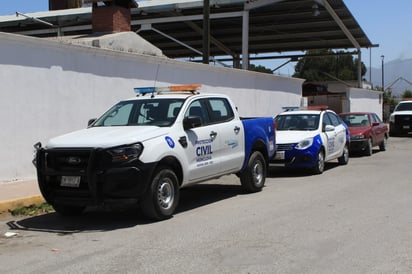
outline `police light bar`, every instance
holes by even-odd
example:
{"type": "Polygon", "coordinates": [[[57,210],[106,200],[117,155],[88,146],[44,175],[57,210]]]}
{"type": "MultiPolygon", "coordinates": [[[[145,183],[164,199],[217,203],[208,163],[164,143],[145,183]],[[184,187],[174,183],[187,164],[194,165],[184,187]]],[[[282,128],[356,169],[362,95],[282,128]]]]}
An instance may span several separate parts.
{"type": "Polygon", "coordinates": [[[134,88],[134,92],[138,94],[143,95],[149,93],[153,93],[170,92],[189,91],[193,92],[194,91],[198,90],[201,86],[201,84],[191,84],[189,85],[177,85],[165,87],[146,87],[134,88]]]}

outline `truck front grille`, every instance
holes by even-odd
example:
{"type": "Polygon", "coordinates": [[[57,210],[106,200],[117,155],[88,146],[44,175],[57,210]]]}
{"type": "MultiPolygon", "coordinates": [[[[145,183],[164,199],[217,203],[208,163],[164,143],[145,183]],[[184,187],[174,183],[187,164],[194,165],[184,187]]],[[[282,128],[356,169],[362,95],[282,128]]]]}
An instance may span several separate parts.
{"type": "Polygon", "coordinates": [[[56,150],[46,151],[46,167],[52,169],[57,172],[77,172],[82,173],[86,171],[88,166],[90,155],[90,150],[61,150],[63,151],[56,150]]]}
{"type": "Polygon", "coordinates": [[[398,126],[408,125],[412,125],[412,115],[396,115],[395,118],[395,124],[400,125],[398,126]]]}
{"type": "Polygon", "coordinates": [[[92,154],[93,149],[51,149],[44,151],[43,166],[42,168],[47,189],[52,193],[54,197],[82,197],[86,198],[90,197],[90,191],[88,171],[90,163],[93,163],[92,154]],[[62,177],[65,176],[80,177],[80,184],[77,186],[66,186],[62,185],[62,177]]]}

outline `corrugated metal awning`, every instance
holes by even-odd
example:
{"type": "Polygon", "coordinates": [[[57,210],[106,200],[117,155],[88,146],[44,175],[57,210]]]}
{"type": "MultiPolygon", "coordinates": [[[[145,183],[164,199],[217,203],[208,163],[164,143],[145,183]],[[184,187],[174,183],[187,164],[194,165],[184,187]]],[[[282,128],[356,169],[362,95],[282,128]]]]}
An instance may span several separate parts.
{"type": "MultiPolygon", "coordinates": [[[[257,54],[284,53],[302,51],[313,49],[350,49],[369,48],[374,46],[364,32],[342,0],[223,0],[215,1],[211,0],[210,17],[210,26],[211,36],[210,55],[216,57],[229,55],[235,58],[242,56],[242,38],[244,34],[244,16],[248,13],[248,54],[257,54]]],[[[132,31],[138,31],[141,36],[162,50],[165,55],[171,58],[179,58],[200,57],[198,52],[202,52],[203,1],[176,0],[172,1],[139,1],[139,8],[132,9],[132,31]]],[[[67,35],[91,34],[91,8],[81,8],[68,10],[34,13],[29,15],[59,26],[62,32],[67,35]]],[[[55,36],[57,30],[27,19],[10,16],[0,16],[0,31],[44,37],[55,36]]]]}

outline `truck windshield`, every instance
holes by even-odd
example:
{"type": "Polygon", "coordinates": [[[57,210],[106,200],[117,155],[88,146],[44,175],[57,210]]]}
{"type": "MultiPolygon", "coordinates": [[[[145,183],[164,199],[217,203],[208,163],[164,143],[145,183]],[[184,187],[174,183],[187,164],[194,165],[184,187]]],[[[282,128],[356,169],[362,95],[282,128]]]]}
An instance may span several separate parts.
{"type": "Polygon", "coordinates": [[[281,131],[284,130],[314,130],[318,129],[319,125],[319,114],[291,114],[289,115],[280,115],[275,118],[276,125],[276,129],[281,131]]]}
{"type": "Polygon", "coordinates": [[[122,101],[115,105],[102,116],[96,120],[93,126],[135,126],[150,125],[164,127],[171,126],[174,122],[184,101],[183,99],[149,99],[145,100],[138,100],[122,101]]]}
{"type": "Polygon", "coordinates": [[[406,103],[402,103],[397,106],[395,110],[396,111],[412,111],[412,102],[408,103],[410,102],[406,103]]]}

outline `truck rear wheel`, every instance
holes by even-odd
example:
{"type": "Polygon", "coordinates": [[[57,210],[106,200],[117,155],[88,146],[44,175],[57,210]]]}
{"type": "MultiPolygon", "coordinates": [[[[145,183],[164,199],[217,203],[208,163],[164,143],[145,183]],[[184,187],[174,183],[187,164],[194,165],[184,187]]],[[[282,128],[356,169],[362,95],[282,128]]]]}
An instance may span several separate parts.
{"type": "Polygon", "coordinates": [[[242,186],[246,191],[251,192],[257,192],[261,191],[264,185],[266,177],[267,171],[267,166],[266,161],[262,153],[258,151],[254,151],[251,155],[248,162],[247,166],[244,171],[242,171],[240,175],[240,179],[242,186]]]}
{"type": "Polygon", "coordinates": [[[162,220],[170,218],[173,214],[177,206],[180,197],[180,193],[177,176],[175,174],[172,170],[166,167],[160,167],[154,172],[154,176],[149,187],[143,197],[141,198],[140,203],[141,209],[143,214],[147,217],[154,220],[162,220]]]}

